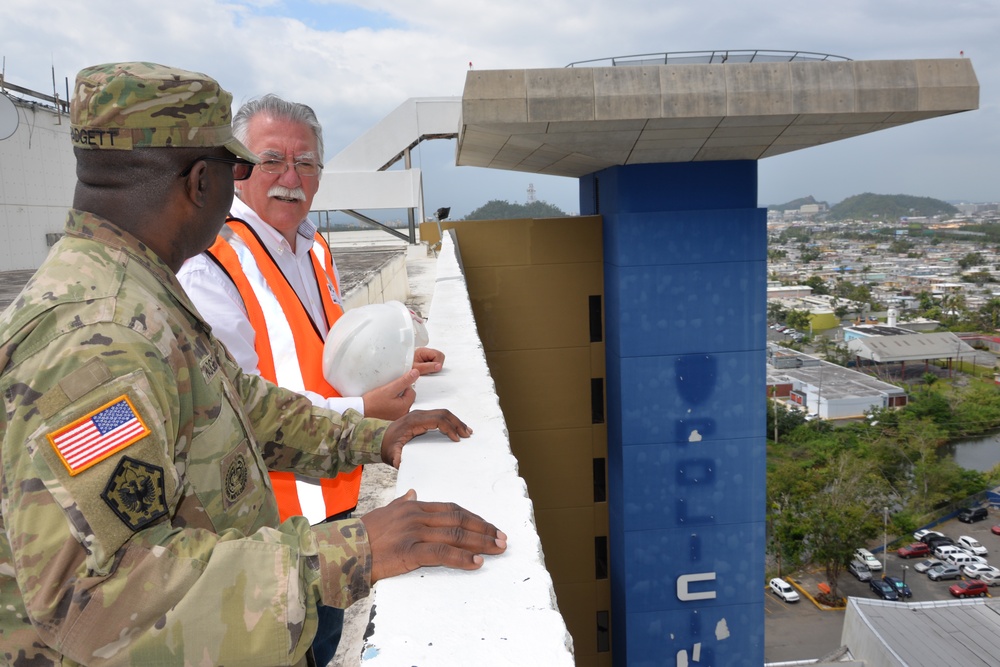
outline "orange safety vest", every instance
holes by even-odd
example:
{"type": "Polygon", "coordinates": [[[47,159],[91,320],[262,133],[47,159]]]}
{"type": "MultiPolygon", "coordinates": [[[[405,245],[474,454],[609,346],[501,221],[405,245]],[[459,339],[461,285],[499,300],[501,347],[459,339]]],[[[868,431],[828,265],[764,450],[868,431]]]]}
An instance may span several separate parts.
{"type": "MultiPolygon", "coordinates": [[[[323,377],[322,366],[325,335],[318,330],[299,298],[256,234],[246,222],[237,218],[228,218],[227,224],[207,252],[230,277],[241,295],[254,331],[259,373],[266,379],[291,389],[305,389],[330,398],[341,395],[323,377]],[[272,327],[280,326],[288,332],[285,338],[269,331],[264,307],[283,316],[284,322],[272,321],[272,327]]],[[[333,300],[329,289],[338,290],[330,249],[325,239],[317,232],[310,253],[329,330],[343,313],[342,307],[333,300]]],[[[354,509],[357,505],[363,467],[359,466],[352,471],[319,480],[327,517],[354,509]]],[[[282,520],[303,513],[294,472],[269,472],[282,520]]]]}

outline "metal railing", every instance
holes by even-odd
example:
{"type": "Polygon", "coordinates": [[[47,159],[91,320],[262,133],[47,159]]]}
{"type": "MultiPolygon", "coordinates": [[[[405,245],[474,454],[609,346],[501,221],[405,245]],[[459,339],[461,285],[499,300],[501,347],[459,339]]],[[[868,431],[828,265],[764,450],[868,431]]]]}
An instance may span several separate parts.
{"type": "Polygon", "coordinates": [[[835,55],[802,51],[764,50],[713,50],[709,51],[696,51],[670,52],[621,56],[573,62],[565,67],[585,66],[589,67],[612,66],[642,66],[680,64],[708,64],[815,61],[850,61],[850,58],[835,55]]]}

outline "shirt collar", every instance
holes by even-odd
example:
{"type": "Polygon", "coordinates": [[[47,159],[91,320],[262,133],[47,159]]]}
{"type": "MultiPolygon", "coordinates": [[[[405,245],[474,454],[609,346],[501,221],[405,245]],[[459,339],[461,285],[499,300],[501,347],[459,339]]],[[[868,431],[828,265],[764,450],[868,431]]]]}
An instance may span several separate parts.
{"type": "MultiPolygon", "coordinates": [[[[254,228],[260,233],[266,234],[276,242],[283,239],[280,233],[260,218],[257,213],[237,196],[235,196],[230,211],[231,216],[241,219],[253,224],[254,228]]],[[[318,228],[307,216],[299,225],[296,231],[297,235],[301,236],[311,244],[315,237],[318,228]]]]}

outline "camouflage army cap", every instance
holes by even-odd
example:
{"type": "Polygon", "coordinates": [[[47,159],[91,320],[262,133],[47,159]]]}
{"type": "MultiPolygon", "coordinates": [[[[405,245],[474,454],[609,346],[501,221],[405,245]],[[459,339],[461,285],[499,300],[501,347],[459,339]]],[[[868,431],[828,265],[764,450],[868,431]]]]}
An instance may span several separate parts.
{"type": "Polygon", "coordinates": [[[91,66],[80,71],[77,75],[70,105],[71,138],[74,146],[89,149],[113,149],[126,150],[149,147],[225,147],[236,156],[256,163],[260,160],[233,136],[231,122],[231,94],[223,89],[215,80],[203,74],[146,62],[126,62],[91,66]]]}

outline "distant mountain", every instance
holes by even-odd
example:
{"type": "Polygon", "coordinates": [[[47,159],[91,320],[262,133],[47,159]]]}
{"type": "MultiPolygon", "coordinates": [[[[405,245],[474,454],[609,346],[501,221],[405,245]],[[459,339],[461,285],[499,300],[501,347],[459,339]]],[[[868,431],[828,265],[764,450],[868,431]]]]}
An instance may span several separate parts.
{"type": "Polygon", "coordinates": [[[783,204],[776,204],[767,206],[768,210],[784,211],[787,210],[797,210],[804,205],[819,204],[825,205],[829,208],[827,202],[816,201],[812,195],[805,197],[796,199],[783,204]]]}
{"type": "Polygon", "coordinates": [[[850,197],[833,206],[826,217],[829,220],[843,220],[847,219],[862,220],[882,219],[895,220],[905,217],[928,217],[943,214],[955,214],[959,211],[952,205],[944,201],[932,198],[906,195],[881,195],[870,193],[866,193],[850,197]]]}

